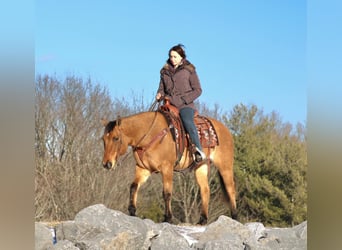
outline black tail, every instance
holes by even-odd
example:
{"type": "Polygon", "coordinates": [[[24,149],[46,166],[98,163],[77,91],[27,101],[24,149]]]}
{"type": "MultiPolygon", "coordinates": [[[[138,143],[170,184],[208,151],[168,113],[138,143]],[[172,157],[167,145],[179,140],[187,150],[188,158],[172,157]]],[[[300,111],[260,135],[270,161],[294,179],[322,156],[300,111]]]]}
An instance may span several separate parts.
{"type": "Polygon", "coordinates": [[[228,203],[230,199],[229,198],[228,192],[227,191],[225,187],[224,181],[220,173],[219,174],[219,170],[218,172],[219,178],[221,189],[223,193],[225,202],[227,202],[228,203]]]}

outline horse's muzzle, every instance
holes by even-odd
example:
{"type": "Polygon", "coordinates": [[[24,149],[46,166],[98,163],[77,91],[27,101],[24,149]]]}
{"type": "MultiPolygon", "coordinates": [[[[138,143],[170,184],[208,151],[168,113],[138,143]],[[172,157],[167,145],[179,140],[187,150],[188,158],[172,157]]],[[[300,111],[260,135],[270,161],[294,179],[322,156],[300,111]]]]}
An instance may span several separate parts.
{"type": "Polygon", "coordinates": [[[110,161],[105,162],[107,163],[103,163],[103,167],[109,170],[110,169],[114,166],[113,165],[110,161]]]}

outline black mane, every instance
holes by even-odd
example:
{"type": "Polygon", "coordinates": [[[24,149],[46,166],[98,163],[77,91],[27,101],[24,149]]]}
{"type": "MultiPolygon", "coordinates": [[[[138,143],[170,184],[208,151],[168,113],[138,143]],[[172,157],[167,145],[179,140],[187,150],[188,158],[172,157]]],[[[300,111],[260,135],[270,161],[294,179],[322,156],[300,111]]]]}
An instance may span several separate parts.
{"type": "Polygon", "coordinates": [[[116,121],[111,121],[106,125],[105,130],[105,134],[109,133],[114,129],[116,125],[116,121]]]}

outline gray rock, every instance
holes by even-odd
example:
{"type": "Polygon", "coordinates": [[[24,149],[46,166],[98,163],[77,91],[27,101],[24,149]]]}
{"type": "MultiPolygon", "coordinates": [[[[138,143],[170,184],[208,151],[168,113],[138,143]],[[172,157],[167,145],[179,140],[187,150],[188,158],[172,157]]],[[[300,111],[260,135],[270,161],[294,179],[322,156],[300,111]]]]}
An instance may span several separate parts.
{"type": "Polygon", "coordinates": [[[81,245],[86,247],[86,249],[100,249],[105,246],[109,249],[128,249],[148,249],[150,244],[149,237],[151,233],[153,234],[144,222],[144,221],[136,217],[132,217],[118,211],[111,210],[100,204],[101,205],[95,205],[84,209],[77,214],[75,218],[75,222],[78,232],[76,238],[76,242],[81,245]]]}
{"type": "Polygon", "coordinates": [[[48,226],[47,225],[42,223],[36,222],[35,225],[35,250],[45,250],[53,246],[53,241],[52,234],[48,226]]]}
{"type": "Polygon", "coordinates": [[[307,249],[307,222],[304,222],[292,228],[265,228],[266,237],[259,240],[262,245],[271,249],[277,248],[278,249],[291,249],[296,250],[303,249],[307,249]]]}
{"type": "Polygon", "coordinates": [[[307,240],[307,221],[306,221],[294,227],[293,226],[293,230],[295,230],[296,236],[301,239],[307,240]]]}
{"type": "Polygon", "coordinates": [[[151,243],[150,249],[153,250],[157,250],[162,249],[166,250],[185,249],[191,249],[189,244],[185,238],[175,229],[175,227],[167,223],[162,223],[162,227],[158,230],[156,235],[152,238],[150,239],[151,243]]]}
{"type": "Polygon", "coordinates": [[[48,248],[48,250],[79,250],[79,248],[75,246],[74,245],[73,243],[67,240],[61,240],[59,241],[54,245],[53,246],[48,248]]]}
{"type": "Polygon", "coordinates": [[[254,245],[257,243],[254,236],[250,230],[242,224],[226,216],[220,216],[217,221],[210,224],[199,238],[199,241],[196,245],[197,248],[204,249],[244,249],[246,244],[254,245]]]}
{"type": "Polygon", "coordinates": [[[167,223],[155,223],[148,219],[141,219],[129,216],[121,212],[109,209],[102,204],[98,204],[86,208],[80,211],[75,217],[74,221],[68,221],[62,222],[56,226],[57,244],[53,245],[52,236],[51,232],[48,226],[42,223],[36,223],[35,230],[36,250],[63,250],[61,249],[82,250],[124,249],[131,250],[140,249],[145,250],[167,249],[178,250],[189,249],[204,250],[229,249],[258,250],[281,249],[307,249],[307,221],[291,228],[265,228],[263,224],[257,222],[247,223],[244,225],[226,216],[221,216],[214,222],[206,226],[184,225],[174,225],[167,223]]]}
{"type": "Polygon", "coordinates": [[[257,240],[264,238],[267,236],[265,230],[265,228],[263,224],[259,222],[252,222],[250,223],[246,223],[245,225],[254,235],[254,236],[256,239],[257,240]]]}
{"type": "Polygon", "coordinates": [[[64,239],[69,241],[74,242],[78,236],[79,234],[78,228],[74,221],[64,221],[57,225],[56,226],[56,232],[57,242],[64,239]]]}

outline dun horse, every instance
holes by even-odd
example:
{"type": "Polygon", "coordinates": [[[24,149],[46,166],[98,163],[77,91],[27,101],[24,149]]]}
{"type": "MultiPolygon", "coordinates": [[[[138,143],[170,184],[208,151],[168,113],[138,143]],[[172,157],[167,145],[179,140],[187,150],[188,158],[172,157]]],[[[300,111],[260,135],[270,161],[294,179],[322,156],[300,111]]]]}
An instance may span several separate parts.
{"type": "MultiPolygon", "coordinates": [[[[128,146],[132,146],[134,156],[136,161],[135,174],[135,178],[130,187],[130,200],[128,209],[131,216],[135,216],[137,199],[139,188],[149,177],[154,172],[161,173],[163,184],[163,198],[165,202],[165,222],[171,222],[172,216],[171,204],[173,173],[187,168],[193,161],[190,150],[186,147],[182,156],[178,162],[177,159],[175,141],[170,131],[169,124],[162,113],[156,111],[154,112],[145,112],[111,121],[101,120],[105,128],[103,137],[104,147],[103,166],[108,169],[114,168],[119,157],[126,153],[128,146]]],[[[207,156],[218,170],[225,195],[229,201],[230,209],[232,218],[236,219],[237,216],[235,187],[233,173],[233,140],[230,132],[223,124],[213,118],[208,118],[215,129],[219,142],[219,144],[213,148],[202,148],[207,156]]],[[[206,161],[194,169],[196,180],[200,188],[201,200],[202,204],[199,224],[206,224],[208,219],[208,207],[210,195],[210,188],[208,184],[208,173],[209,169],[208,162],[206,161]]]]}

